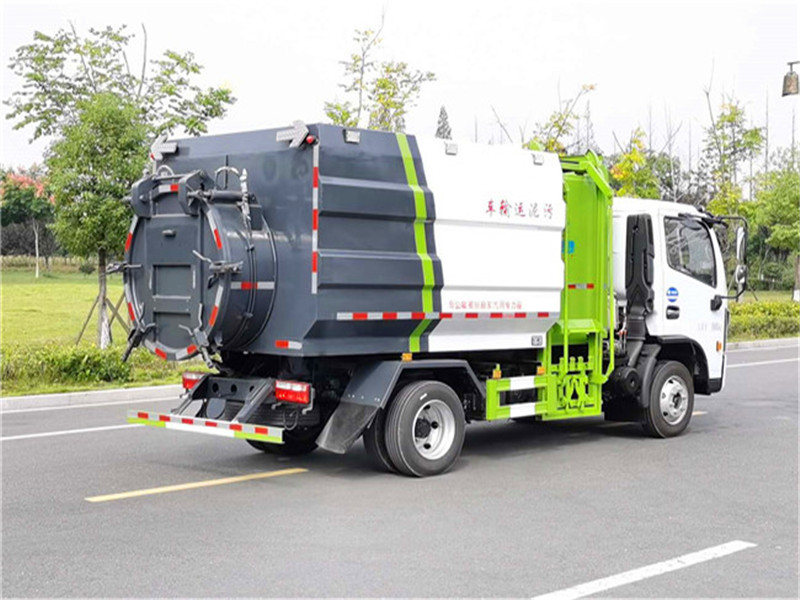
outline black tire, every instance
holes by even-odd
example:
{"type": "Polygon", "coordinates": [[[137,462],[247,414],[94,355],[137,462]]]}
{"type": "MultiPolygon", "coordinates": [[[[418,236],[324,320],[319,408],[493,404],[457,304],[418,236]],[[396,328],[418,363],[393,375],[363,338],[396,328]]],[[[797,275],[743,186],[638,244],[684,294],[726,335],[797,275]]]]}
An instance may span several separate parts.
{"type": "Polygon", "coordinates": [[[385,409],[379,409],[371,425],[364,431],[363,436],[364,445],[367,452],[375,466],[381,470],[394,473],[398,471],[392,462],[386,446],[385,431],[387,412],[385,409]]]}
{"type": "Polygon", "coordinates": [[[673,437],[681,434],[687,427],[691,419],[694,406],[694,393],[693,378],[686,366],[676,361],[659,361],[654,370],[652,382],[650,388],[650,400],[649,405],[644,411],[643,426],[644,430],[648,435],[659,438],[673,437]]]}
{"type": "Polygon", "coordinates": [[[300,432],[284,430],[283,437],[284,444],[278,444],[253,440],[244,440],[252,447],[266,453],[281,456],[297,456],[310,453],[316,449],[317,445],[315,441],[319,433],[318,429],[313,429],[300,432]]]}
{"type": "Polygon", "coordinates": [[[443,473],[453,466],[460,455],[464,439],[466,422],[462,405],[459,398],[453,390],[445,384],[434,381],[413,382],[403,388],[390,405],[385,426],[386,447],[391,461],[398,471],[409,476],[424,477],[443,473]],[[418,448],[417,443],[425,448],[418,448]]]}

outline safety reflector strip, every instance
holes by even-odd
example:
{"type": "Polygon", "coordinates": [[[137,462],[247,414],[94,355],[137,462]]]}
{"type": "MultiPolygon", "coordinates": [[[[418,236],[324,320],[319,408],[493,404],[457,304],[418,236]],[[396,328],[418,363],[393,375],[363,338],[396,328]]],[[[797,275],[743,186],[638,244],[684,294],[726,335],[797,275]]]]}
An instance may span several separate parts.
{"type": "Polygon", "coordinates": [[[248,439],[279,444],[283,444],[283,427],[257,425],[245,423],[238,423],[170,414],[130,410],[127,414],[127,421],[132,424],[137,424],[198,433],[208,434],[231,438],[248,439]]]}
{"type": "Polygon", "coordinates": [[[219,230],[215,228],[213,231],[216,245],[220,250],[222,247],[222,241],[219,232],[219,230]]]}
{"type": "Polygon", "coordinates": [[[275,281],[261,281],[257,282],[245,281],[235,281],[230,283],[230,288],[234,290],[273,290],[275,286],[275,281]]]}
{"type": "Polygon", "coordinates": [[[579,284],[568,284],[568,289],[572,290],[576,289],[587,290],[591,290],[595,287],[593,283],[581,283],[579,284]]]}
{"type": "Polygon", "coordinates": [[[127,305],[130,318],[131,322],[135,322],[136,318],[135,319],[135,314],[133,306],[131,302],[128,302],[127,305]]]}
{"type": "Polygon", "coordinates": [[[285,340],[275,340],[275,347],[279,349],[287,349],[298,350],[302,349],[302,343],[297,341],[285,340]]]}
{"type": "Polygon", "coordinates": [[[215,324],[217,317],[219,309],[220,308],[217,305],[213,306],[211,314],[209,318],[209,325],[212,326],[215,324]]]}
{"type": "Polygon", "coordinates": [[[126,255],[130,250],[132,244],[133,234],[137,225],[138,221],[138,216],[134,216],[126,239],[124,252],[125,251],[126,255]]]}
{"type": "Polygon", "coordinates": [[[311,250],[312,254],[311,259],[311,293],[316,295],[318,284],[318,268],[319,264],[318,249],[319,206],[319,143],[314,143],[312,151],[312,225],[311,238],[312,246],[311,250]]]}
{"type": "Polygon", "coordinates": [[[556,317],[559,313],[541,312],[536,313],[532,312],[494,313],[489,312],[467,313],[421,312],[338,312],[335,319],[339,321],[382,320],[434,320],[457,319],[527,319],[556,317]]]}
{"type": "Polygon", "coordinates": [[[167,353],[163,350],[160,348],[156,347],[154,351],[155,354],[164,360],[167,360],[167,353]]]}

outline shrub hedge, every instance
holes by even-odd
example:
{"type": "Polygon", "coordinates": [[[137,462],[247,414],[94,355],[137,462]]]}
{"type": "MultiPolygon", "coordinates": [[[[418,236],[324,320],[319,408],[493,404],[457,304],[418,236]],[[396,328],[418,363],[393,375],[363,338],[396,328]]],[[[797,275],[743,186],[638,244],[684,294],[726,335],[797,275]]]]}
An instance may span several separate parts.
{"type": "Polygon", "coordinates": [[[735,340],[752,339],[764,339],[795,336],[800,335],[800,303],[789,301],[764,301],[745,303],[730,303],[731,320],[729,331],[729,339],[735,340]]]}

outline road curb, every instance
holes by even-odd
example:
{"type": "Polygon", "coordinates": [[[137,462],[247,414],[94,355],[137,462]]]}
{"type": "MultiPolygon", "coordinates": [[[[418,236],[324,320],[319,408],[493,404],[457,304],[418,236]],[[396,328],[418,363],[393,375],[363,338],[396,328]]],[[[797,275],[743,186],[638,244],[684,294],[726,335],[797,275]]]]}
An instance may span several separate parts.
{"type": "MultiPolygon", "coordinates": [[[[182,385],[166,385],[162,386],[153,386],[51,394],[9,397],[0,399],[0,411],[23,410],[33,408],[51,408],[75,405],[99,405],[118,402],[172,398],[177,398],[182,391],[182,385]]],[[[775,347],[788,347],[797,346],[800,342],[800,338],[780,338],[731,343],[726,347],[730,350],[752,348],[775,347]]]]}
{"type": "Polygon", "coordinates": [[[797,346],[800,342],[800,338],[794,337],[792,338],[782,338],[759,340],[740,342],[729,343],[726,348],[730,350],[753,348],[776,347],[790,347],[797,346]]]}
{"type": "Polygon", "coordinates": [[[171,397],[177,398],[182,391],[182,385],[164,385],[158,386],[138,387],[52,394],[35,395],[0,398],[0,411],[21,410],[32,408],[51,408],[75,405],[95,404],[100,405],[115,402],[160,399],[171,397]]]}

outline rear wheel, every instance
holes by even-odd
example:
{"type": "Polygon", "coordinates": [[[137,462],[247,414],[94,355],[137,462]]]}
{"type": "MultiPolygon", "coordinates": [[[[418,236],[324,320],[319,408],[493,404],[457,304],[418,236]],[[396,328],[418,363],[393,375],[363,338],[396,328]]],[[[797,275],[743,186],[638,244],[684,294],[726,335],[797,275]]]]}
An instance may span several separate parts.
{"type": "Polygon", "coordinates": [[[246,439],[246,442],[253,447],[265,453],[283,456],[295,456],[307,454],[313,451],[317,448],[316,439],[320,431],[315,428],[301,431],[283,431],[283,444],[277,444],[246,439]]]}
{"type": "Polygon", "coordinates": [[[396,473],[397,471],[391,460],[386,445],[385,432],[387,413],[386,409],[379,409],[371,425],[363,433],[364,446],[373,463],[380,469],[389,472],[396,473]]]}
{"type": "Polygon", "coordinates": [[[421,477],[440,474],[451,468],[460,455],[465,435],[465,418],[462,405],[456,393],[445,384],[434,381],[423,381],[409,384],[401,390],[390,405],[385,426],[385,440],[389,458],[398,471],[411,476],[421,477]]]}
{"type": "Polygon", "coordinates": [[[692,377],[685,365],[676,361],[659,361],[656,366],[650,390],[650,400],[649,405],[644,411],[643,427],[646,433],[654,437],[665,438],[680,435],[686,428],[691,420],[694,404],[694,390],[692,377]]]}

